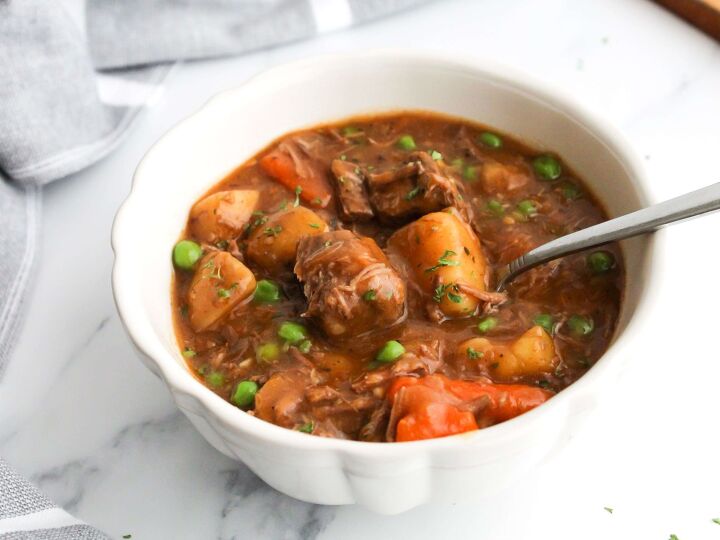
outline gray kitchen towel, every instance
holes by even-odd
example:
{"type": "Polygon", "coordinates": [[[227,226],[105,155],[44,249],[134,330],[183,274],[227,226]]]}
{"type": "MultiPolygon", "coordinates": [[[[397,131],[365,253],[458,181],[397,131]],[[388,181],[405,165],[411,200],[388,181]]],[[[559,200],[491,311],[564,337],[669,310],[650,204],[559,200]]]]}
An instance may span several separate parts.
{"type": "MultiPolygon", "coordinates": [[[[107,155],[119,144],[138,112],[159,86],[172,61],[227,56],[307,38],[314,35],[383,17],[428,1],[420,0],[0,0],[0,219],[0,378],[8,361],[20,321],[26,290],[32,274],[39,223],[42,185],[82,169],[107,155]]],[[[107,538],[103,533],[72,518],[17,475],[0,458],[0,539],[52,539],[107,538]]]]}

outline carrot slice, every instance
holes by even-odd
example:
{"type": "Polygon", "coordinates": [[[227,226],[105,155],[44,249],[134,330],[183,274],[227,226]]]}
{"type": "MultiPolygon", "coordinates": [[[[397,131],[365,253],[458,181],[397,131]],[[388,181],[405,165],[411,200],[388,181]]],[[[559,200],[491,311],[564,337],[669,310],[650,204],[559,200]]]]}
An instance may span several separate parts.
{"type": "Polygon", "coordinates": [[[294,191],[301,187],[300,196],[302,200],[316,207],[326,207],[332,198],[332,191],[329,183],[321,171],[312,170],[304,176],[298,175],[296,164],[291,155],[284,151],[278,149],[271,152],[260,159],[260,166],[271,176],[279,182],[294,191]]]}
{"type": "Polygon", "coordinates": [[[452,380],[442,375],[432,375],[420,378],[412,377],[399,377],[394,380],[389,389],[387,396],[392,406],[400,390],[404,388],[403,403],[406,414],[400,418],[397,424],[395,437],[397,441],[406,441],[440,437],[473,430],[478,428],[475,416],[463,406],[481,399],[488,401],[478,414],[482,424],[487,425],[507,420],[528,411],[541,404],[552,396],[551,392],[532,386],[517,384],[498,384],[475,381],[452,380]]]}
{"type": "Polygon", "coordinates": [[[456,407],[446,404],[429,402],[399,420],[396,429],[395,440],[399,442],[418,440],[447,436],[479,429],[473,413],[467,411],[460,411],[456,407]]]}

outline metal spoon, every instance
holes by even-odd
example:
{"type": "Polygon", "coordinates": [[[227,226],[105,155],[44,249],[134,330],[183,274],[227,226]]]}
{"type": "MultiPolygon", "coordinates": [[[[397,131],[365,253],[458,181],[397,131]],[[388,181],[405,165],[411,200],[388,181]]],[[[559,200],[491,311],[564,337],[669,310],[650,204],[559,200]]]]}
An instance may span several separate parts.
{"type": "Polygon", "coordinates": [[[538,247],[517,258],[501,269],[498,274],[500,278],[496,287],[497,292],[503,291],[511,281],[524,272],[546,262],[590,248],[650,232],[666,225],[720,209],[720,182],[669,200],[575,232],[556,239],[538,247]]]}

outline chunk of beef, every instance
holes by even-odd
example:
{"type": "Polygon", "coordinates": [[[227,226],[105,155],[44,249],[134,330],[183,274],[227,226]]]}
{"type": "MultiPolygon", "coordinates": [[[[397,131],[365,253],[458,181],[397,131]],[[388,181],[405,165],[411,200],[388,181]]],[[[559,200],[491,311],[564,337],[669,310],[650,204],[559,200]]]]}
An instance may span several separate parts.
{"type": "Polygon", "coordinates": [[[423,376],[432,374],[441,369],[444,364],[442,357],[442,342],[436,339],[429,340],[403,337],[402,341],[406,351],[402,356],[390,365],[384,368],[365,372],[358,378],[352,382],[351,386],[354,391],[360,393],[378,389],[383,387],[392,379],[399,376],[423,376]]]}
{"type": "Polygon", "coordinates": [[[354,163],[339,159],[335,159],[332,163],[331,168],[336,184],[336,191],[338,198],[341,217],[344,221],[361,221],[371,219],[374,215],[368,196],[363,176],[358,166],[354,163]]]}
{"type": "Polygon", "coordinates": [[[373,239],[359,236],[349,230],[327,232],[318,236],[302,238],[298,247],[295,273],[304,286],[304,291],[309,303],[305,316],[316,318],[330,338],[357,336],[377,328],[382,328],[395,324],[405,317],[406,286],[373,239]]]}
{"type": "Polygon", "coordinates": [[[416,152],[411,155],[409,161],[396,169],[369,174],[368,179],[371,201],[379,216],[386,221],[395,222],[401,221],[449,207],[456,207],[467,221],[470,217],[471,209],[464,200],[460,188],[450,172],[441,167],[441,162],[434,160],[427,152],[416,152]]]}

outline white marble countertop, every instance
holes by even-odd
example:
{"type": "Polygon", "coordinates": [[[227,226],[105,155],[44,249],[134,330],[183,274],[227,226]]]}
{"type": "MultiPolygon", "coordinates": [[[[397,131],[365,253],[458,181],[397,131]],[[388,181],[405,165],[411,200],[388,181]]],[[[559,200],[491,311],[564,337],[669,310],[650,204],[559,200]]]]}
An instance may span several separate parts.
{"type": "Polygon", "coordinates": [[[720,46],[645,0],[483,0],[458,0],[431,5],[370,25],[241,58],[180,65],[168,81],[163,95],[144,112],[122,147],[104,162],[46,189],[42,246],[27,319],[13,359],[0,388],[0,454],[68,511],[116,537],[131,533],[134,539],[286,538],[320,539],[401,538],[550,539],[667,538],[673,532],[681,540],[720,538],[720,526],[710,521],[720,516],[720,431],[717,420],[720,409],[720,350],[712,340],[718,333],[719,215],[665,230],[671,250],[664,259],[658,305],[645,334],[627,354],[628,369],[617,387],[607,389],[606,405],[581,436],[501,497],[479,506],[425,507],[394,517],[376,516],[356,507],[323,507],[295,501],[272,490],[250,472],[212,449],[175,408],[165,387],[138,362],[124,334],[111,298],[109,232],[115,211],[127,193],[133,169],[151,142],[219,90],[238,84],[267,67],[312,54],[376,47],[409,47],[488,57],[513,65],[567,89],[619,126],[646,161],[657,200],[720,180],[720,46]]]}

